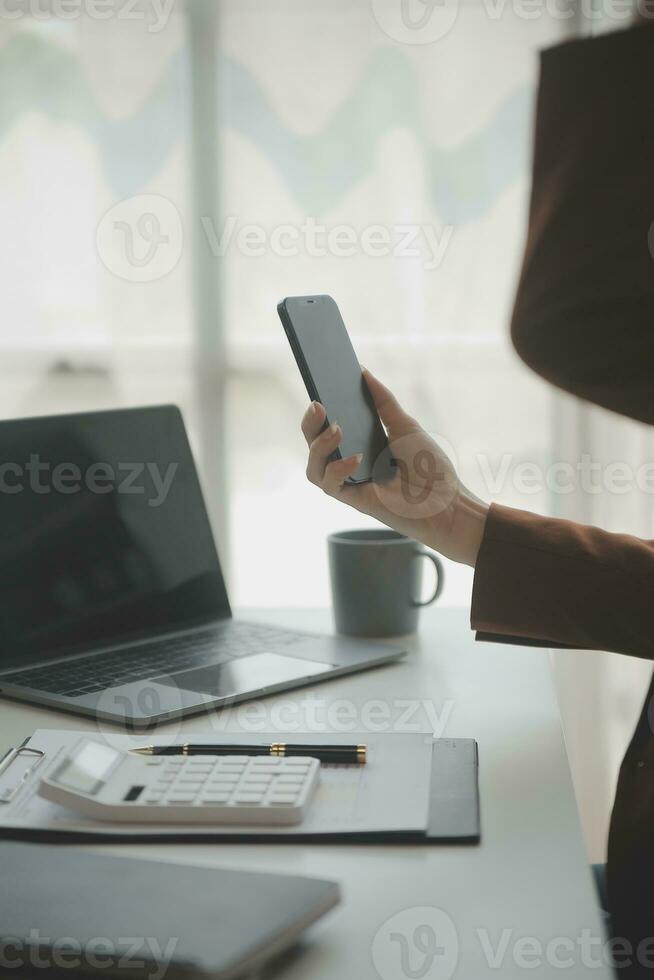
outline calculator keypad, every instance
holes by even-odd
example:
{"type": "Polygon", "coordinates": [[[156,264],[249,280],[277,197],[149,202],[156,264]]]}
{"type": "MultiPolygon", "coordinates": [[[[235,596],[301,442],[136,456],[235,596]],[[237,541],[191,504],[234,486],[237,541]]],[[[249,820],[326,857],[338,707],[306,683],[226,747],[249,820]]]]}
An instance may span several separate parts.
{"type": "Polygon", "coordinates": [[[202,756],[186,758],[156,757],[143,762],[146,788],[138,803],[152,809],[152,819],[158,819],[154,811],[176,807],[202,808],[209,822],[217,818],[216,810],[222,810],[220,822],[275,823],[290,822],[291,812],[304,807],[312,792],[318,779],[320,765],[318,760],[310,758],[277,758],[265,756],[202,756]]]}

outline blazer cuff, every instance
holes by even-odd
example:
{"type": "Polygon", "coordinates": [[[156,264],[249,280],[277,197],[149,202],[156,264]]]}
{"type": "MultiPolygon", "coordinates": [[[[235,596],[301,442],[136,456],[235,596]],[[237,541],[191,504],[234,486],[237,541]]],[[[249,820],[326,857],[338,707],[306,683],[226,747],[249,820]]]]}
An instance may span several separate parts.
{"type": "Polygon", "coordinates": [[[492,504],[489,511],[475,569],[471,611],[471,626],[481,634],[503,635],[542,644],[615,651],[654,660],[654,635],[652,631],[652,596],[654,592],[654,542],[642,540],[629,535],[609,533],[596,528],[492,504]]]}
{"type": "Polygon", "coordinates": [[[529,646],[533,647],[554,649],[558,648],[565,649],[578,649],[575,645],[562,643],[548,640],[497,633],[478,631],[475,634],[475,640],[479,642],[492,642],[512,645],[529,646]]]}

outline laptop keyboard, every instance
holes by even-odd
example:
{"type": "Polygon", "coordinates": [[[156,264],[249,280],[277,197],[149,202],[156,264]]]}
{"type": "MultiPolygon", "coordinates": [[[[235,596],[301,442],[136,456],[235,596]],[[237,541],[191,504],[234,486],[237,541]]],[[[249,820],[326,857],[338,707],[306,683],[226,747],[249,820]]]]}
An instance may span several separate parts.
{"type": "Polygon", "coordinates": [[[96,692],[123,684],[155,677],[160,674],[172,674],[190,667],[223,662],[236,658],[264,652],[280,652],[311,635],[252,624],[231,621],[227,624],[213,626],[175,637],[165,638],[75,660],[18,672],[4,677],[4,681],[64,696],[72,697],[96,692]]]}

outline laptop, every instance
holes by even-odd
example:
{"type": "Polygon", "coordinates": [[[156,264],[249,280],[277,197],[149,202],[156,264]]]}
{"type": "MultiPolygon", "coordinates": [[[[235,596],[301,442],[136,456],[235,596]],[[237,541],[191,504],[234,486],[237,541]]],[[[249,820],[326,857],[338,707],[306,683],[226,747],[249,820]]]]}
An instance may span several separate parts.
{"type": "Polygon", "coordinates": [[[0,694],[138,728],[387,663],[404,653],[382,643],[297,632],[234,619],[181,412],[169,405],[0,422],[0,694]]]}

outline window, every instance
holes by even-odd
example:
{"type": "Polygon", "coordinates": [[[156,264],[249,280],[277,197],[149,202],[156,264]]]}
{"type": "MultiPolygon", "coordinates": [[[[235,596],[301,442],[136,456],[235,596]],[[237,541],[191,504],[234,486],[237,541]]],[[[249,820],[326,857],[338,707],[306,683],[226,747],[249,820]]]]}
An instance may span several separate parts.
{"type": "MultiPolygon", "coordinates": [[[[502,5],[455,4],[453,24],[436,43],[405,43],[389,29],[388,4],[366,0],[189,0],[157,5],[142,1],[128,17],[118,1],[104,20],[81,0],[77,16],[61,19],[53,10],[16,5],[21,16],[0,21],[0,64],[5,80],[0,130],[3,297],[1,413],[8,416],[163,401],[177,401],[185,410],[236,605],[322,605],[328,602],[325,536],[333,529],[367,523],[306,484],[299,421],[307,400],[274,309],[284,295],[328,291],[338,300],[362,361],[394,388],[412,412],[453,449],[464,479],[481,494],[519,500],[502,459],[545,461],[549,453],[550,394],[518,362],[508,346],[507,326],[524,231],[537,48],[559,39],[568,22],[524,19],[502,5]]],[[[470,571],[450,564],[444,601],[459,604],[469,599],[470,571]]],[[[547,510],[547,490],[540,488],[527,505],[547,510]]]]}

